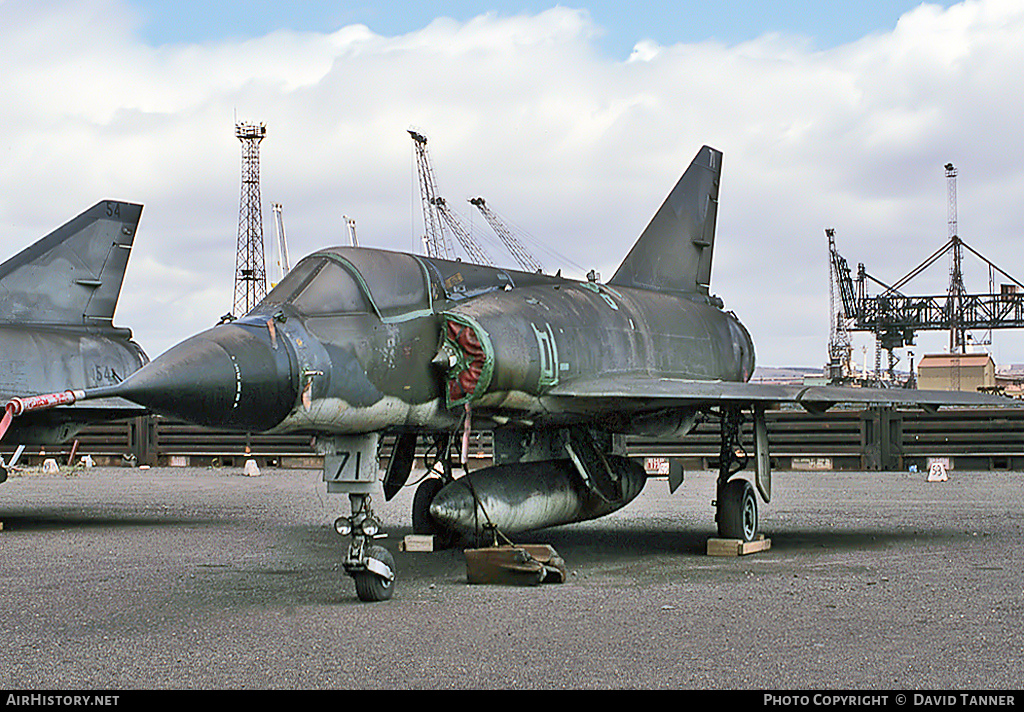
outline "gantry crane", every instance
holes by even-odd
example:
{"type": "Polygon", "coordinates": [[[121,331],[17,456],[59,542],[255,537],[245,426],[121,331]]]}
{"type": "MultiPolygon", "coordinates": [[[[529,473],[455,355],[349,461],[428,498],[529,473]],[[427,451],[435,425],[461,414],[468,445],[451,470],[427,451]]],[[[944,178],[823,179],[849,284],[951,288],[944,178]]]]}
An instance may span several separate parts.
{"type": "MultiPolygon", "coordinates": [[[[898,281],[890,285],[869,274],[861,262],[855,282],[846,261],[836,250],[834,229],[826,229],[830,252],[830,277],[839,295],[842,308],[841,316],[849,330],[873,332],[880,348],[889,352],[891,371],[893,349],[913,345],[916,331],[949,331],[951,353],[965,353],[967,344],[966,332],[973,330],[1013,329],[1024,328],[1024,285],[964,242],[957,233],[955,170],[952,164],[945,164],[949,205],[949,238],[943,246],[898,281]],[[945,295],[909,296],[902,291],[908,283],[947,253],[951,259],[949,286],[945,295]],[[989,294],[969,294],[964,286],[961,263],[965,249],[988,265],[990,276],[989,294]],[[997,294],[994,287],[995,273],[1008,280],[997,294]],[[883,290],[878,294],[869,296],[867,286],[870,280],[883,290]]],[[[837,318],[834,308],[832,320],[837,318]]]]}

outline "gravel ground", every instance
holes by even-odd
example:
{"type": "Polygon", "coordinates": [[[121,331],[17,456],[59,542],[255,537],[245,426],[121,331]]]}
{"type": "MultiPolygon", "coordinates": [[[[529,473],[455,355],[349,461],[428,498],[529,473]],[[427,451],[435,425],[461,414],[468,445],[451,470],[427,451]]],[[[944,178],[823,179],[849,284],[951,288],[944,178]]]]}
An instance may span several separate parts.
{"type": "Polygon", "coordinates": [[[713,534],[713,474],[687,472],[687,483],[672,496],[664,480],[652,480],[639,498],[622,511],[597,521],[524,535],[519,540],[552,544],[569,565],[567,582],[527,588],[467,585],[462,552],[400,553],[398,543],[409,531],[410,487],[389,503],[375,497],[399,571],[394,600],[385,603],[361,604],[340,565],[344,543],[328,525],[349,507],[346,498],[326,495],[318,471],[265,469],[259,477],[245,477],[240,469],[156,468],[97,468],[56,475],[23,473],[0,486],[0,631],[7,646],[0,684],[5,689],[613,688],[842,689],[1020,689],[1024,592],[1024,473],[952,471],[946,483],[928,483],[921,473],[776,473],[773,502],[762,507],[762,529],[772,541],[771,551],[740,558],[706,557],[706,539],[713,534]]]}

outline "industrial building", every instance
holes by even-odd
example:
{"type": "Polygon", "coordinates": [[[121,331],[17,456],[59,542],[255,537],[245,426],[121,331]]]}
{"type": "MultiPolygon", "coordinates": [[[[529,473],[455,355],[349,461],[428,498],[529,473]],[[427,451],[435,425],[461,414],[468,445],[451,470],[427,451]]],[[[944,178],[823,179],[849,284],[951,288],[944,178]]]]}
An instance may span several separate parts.
{"type": "Polygon", "coordinates": [[[945,353],[924,355],[919,362],[917,379],[919,388],[925,390],[974,391],[981,389],[990,389],[996,387],[996,371],[994,362],[988,353],[945,353]]]}

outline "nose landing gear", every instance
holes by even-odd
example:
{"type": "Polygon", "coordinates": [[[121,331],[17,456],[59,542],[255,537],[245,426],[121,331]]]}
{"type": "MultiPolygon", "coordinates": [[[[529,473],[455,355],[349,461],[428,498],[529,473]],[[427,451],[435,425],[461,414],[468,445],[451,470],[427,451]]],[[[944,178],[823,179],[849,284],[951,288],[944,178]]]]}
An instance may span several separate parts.
{"type": "Polygon", "coordinates": [[[381,531],[379,522],[373,514],[370,504],[371,498],[369,494],[350,494],[350,501],[353,514],[349,517],[339,517],[335,522],[335,530],[339,535],[352,537],[343,566],[347,572],[355,581],[357,594],[360,600],[367,602],[388,600],[392,597],[396,570],[393,555],[384,547],[369,543],[375,538],[385,536],[381,531]]]}
{"type": "Polygon", "coordinates": [[[339,517],[334,524],[335,531],[341,536],[352,537],[343,564],[345,570],[354,580],[358,598],[366,603],[392,599],[396,578],[394,557],[386,548],[372,543],[374,539],[383,537],[380,522],[372,511],[371,494],[376,485],[378,473],[377,456],[378,434],[346,437],[340,436],[318,441],[318,447],[324,456],[324,477],[330,493],[348,494],[352,514],[348,517],[339,517]]]}

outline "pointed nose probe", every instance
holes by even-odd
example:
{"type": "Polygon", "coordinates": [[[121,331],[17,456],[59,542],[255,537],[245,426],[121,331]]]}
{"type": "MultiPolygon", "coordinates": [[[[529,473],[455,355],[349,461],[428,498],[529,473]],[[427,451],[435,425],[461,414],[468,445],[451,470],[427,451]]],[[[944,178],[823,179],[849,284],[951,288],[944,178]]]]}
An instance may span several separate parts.
{"type": "Polygon", "coordinates": [[[288,340],[258,324],[240,324],[236,322],[209,329],[180,343],[134,373],[119,385],[22,398],[14,398],[7,404],[0,425],[0,438],[6,432],[12,418],[27,411],[72,404],[80,400],[113,397],[124,398],[157,413],[209,427],[258,432],[269,430],[281,422],[295,406],[298,396],[298,380],[288,340]]]}
{"type": "Polygon", "coordinates": [[[133,374],[116,388],[116,394],[159,413],[205,426],[259,432],[273,428],[293,409],[298,396],[298,382],[286,338],[270,333],[265,326],[233,323],[216,327],[184,341],[133,374]]]}

